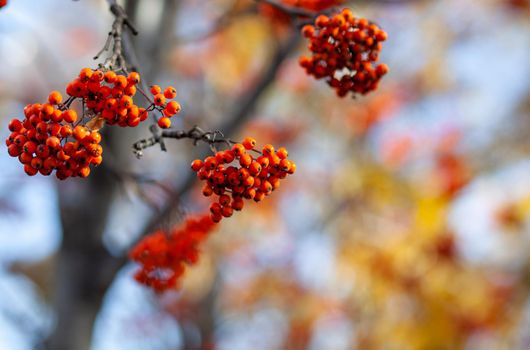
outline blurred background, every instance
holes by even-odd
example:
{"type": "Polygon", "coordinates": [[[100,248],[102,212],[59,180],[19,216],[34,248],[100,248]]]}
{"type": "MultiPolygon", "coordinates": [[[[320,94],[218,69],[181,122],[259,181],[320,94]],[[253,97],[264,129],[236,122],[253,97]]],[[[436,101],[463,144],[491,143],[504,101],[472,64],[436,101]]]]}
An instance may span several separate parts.
{"type": "MultiPolygon", "coordinates": [[[[530,349],[530,4],[528,0],[394,0],[349,1],[344,4],[358,15],[375,21],[389,34],[380,59],[391,67],[377,91],[364,97],[339,99],[323,81],[315,81],[298,66],[298,56],[307,53],[306,43],[285,19],[250,0],[130,0],[121,2],[141,34],[133,38],[143,80],[149,84],[175,85],[183,111],[172,126],[186,129],[196,124],[207,130],[221,130],[235,139],[253,135],[259,143],[286,147],[299,169],[271,196],[223,221],[204,247],[200,263],[186,272],[181,289],[157,295],[132,279],[136,267],[127,261],[128,247],[153,228],[177,225],[183,214],[204,212],[208,206],[189,167],[190,161],[207,153],[209,147],[185,141],[167,140],[167,154],[154,146],[138,161],[131,151],[132,142],[150,135],[146,124],[131,130],[106,126],[103,141],[104,161],[86,180],[25,176],[21,164],[4,150],[0,154],[0,349],[254,349],[530,349]]],[[[58,1],[11,0],[0,12],[0,135],[6,139],[8,120],[21,116],[25,104],[44,101],[51,90],[61,90],[84,67],[96,67],[92,57],[102,48],[113,19],[104,0],[58,1]]]]}

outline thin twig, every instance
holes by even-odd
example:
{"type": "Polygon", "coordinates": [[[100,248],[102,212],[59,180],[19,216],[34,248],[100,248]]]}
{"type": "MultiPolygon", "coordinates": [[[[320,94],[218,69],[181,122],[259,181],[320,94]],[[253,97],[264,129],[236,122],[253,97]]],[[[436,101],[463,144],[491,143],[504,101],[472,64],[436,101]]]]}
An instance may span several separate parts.
{"type": "Polygon", "coordinates": [[[220,131],[204,131],[196,125],[191,129],[187,131],[183,130],[174,130],[172,129],[160,131],[154,124],[149,128],[153,135],[152,137],[140,140],[133,144],[133,151],[139,159],[143,154],[142,150],[160,143],[164,138],[177,139],[188,139],[193,140],[194,145],[198,145],[198,142],[203,142],[209,145],[215,149],[215,145],[222,143],[226,144],[229,146],[237,142],[225,138],[220,131]]]}
{"type": "Polygon", "coordinates": [[[123,28],[127,27],[133,35],[137,35],[138,31],[129,20],[125,11],[115,0],[106,0],[110,6],[110,11],[115,17],[111,30],[108,35],[107,39],[103,48],[93,59],[98,59],[104,52],[108,51],[112,48],[112,55],[105,60],[103,64],[100,64],[100,68],[116,70],[128,72],[127,61],[124,54],[124,37],[127,38],[127,35],[123,28]]]}

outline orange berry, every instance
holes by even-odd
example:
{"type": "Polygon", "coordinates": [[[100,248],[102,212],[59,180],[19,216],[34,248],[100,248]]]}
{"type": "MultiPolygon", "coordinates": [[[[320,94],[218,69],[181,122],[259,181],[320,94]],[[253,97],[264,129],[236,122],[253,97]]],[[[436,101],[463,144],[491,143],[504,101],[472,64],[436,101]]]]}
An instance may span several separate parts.
{"type": "Polygon", "coordinates": [[[46,145],[51,148],[54,149],[58,148],[60,145],[60,141],[58,137],[54,136],[49,136],[46,141],[46,145]]]}
{"type": "Polygon", "coordinates": [[[215,169],[217,165],[217,161],[215,157],[214,156],[210,156],[206,158],[204,162],[204,168],[208,170],[213,170],[215,169]]]}
{"type": "Polygon", "coordinates": [[[268,193],[272,192],[273,187],[271,183],[268,181],[266,180],[262,182],[260,186],[260,191],[264,192],[266,194],[270,194],[268,193]]]}
{"type": "Polygon", "coordinates": [[[219,223],[222,219],[224,217],[220,214],[222,213],[211,213],[210,216],[211,220],[215,223],[219,223]]]}
{"type": "Polygon", "coordinates": [[[30,153],[24,152],[22,152],[19,156],[19,161],[23,164],[30,164],[30,163],[33,158],[33,157],[30,153]]]}
{"type": "Polygon", "coordinates": [[[24,167],[24,171],[25,171],[27,175],[32,176],[36,175],[38,171],[39,170],[34,168],[29,164],[25,164],[24,167]]]}
{"type": "Polygon", "coordinates": [[[281,147],[276,152],[276,153],[280,159],[286,159],[288,156],[288,152],[285,148],[281,147]]]}
{"type": "Polygon", "coordinates": [[[218,214],[221,213],[222,208],[220,204],[216,202],[215,202],[210,205],[210,212],[214,214],[218,214]]]}
{"type": "Polygon", "coordinates": [[[235,159],[235,155],[233,151],[231,150],[227,150],[223,152],[223,162],[226,163],[230,163],[235,159]]]}
{"type": "Polygon", "coordinates": [[[379,30],[375,35],[376,40],[381,41],[385,41],[387,38],[387,33],[384,31],[383,30],[379,30]]]}
{"type": "Polygon", "coordinates": [[[119,116],[124,117],[128,114],[128,108],[124,107],[120,107],[122,108],[118,108],[117,113],[119,116]]]}
{"type": "Polygon", "coordinates": [[[41,114],[44,116],[48,116],[48,117],[52,115],[53,114],[55,110],[52,105],[48,104],[44,104],[41,109],[41,114]]]}
{"type": "Polygon", "coordinates": [[[77,114],[75,110],[70,109],[63,112],[62,115],[63,120],[68,123],[75,123],[77,120],[77,114]]]}
{"type": "Polygon", "coordinates": [[[233,214],[233,208],[230,206],[226,206],[222,208],[221,212],[222,216],[227,217],[231,217],[233,214]]]}
{"type": "Polygon", "coordinates": [[[257,193],[256,189],[254,188],[250,188],[244,191],[243,196],[247,199],[253,199],[257,193]]]}
{"type": "Polygon", "coordinates": [[[77,125],[74,129],[73,131],[73,135],[76,140],[80,141],[84,139],[88,134],[89,132],[86,127],[85,127],[81,125],[77,125]]]}
{"type": "Polygon", "coordinates": [[[276,177],[270,177],[268,180],[271,184],[274,190],[280,187],[280,179],[276,177]]]}
{"type": "Polygon", "coordinates": [[[60,135],[61,125],[58,123],[52,123],[48,124],[48,134],[51,136],[56,136],[60,135]]]}
{"type": "Polygon", "coordinates": [[[243,209],[244,205],[244,200],[240,197],[234,197],[231,206],[234,210],[239,211],[243,209]]]}
{"type": "Polygon", "coordinates": [[[136,117],[138,118],[128,118],[127,121],[127,126],[132,127],[136,127],[140,122],[140,118],[136,117]]]}
{"type": "Polygon", "coordinates": [[[180,112],[181,108],[180,104],[178,102],[174,101],[171,101],[167,103],[166,110],[172,115],[174,115],[180,112]]]}
{"type": "Polygon", "coordinates": [[[257,158],[257,162],[263,167],[261,168],[267,168],[269,166],[269,162],[270,162],[268,157],[266,156],[261,156],[257,158]]]}
{"type": "Polygon", "coordinates": [[[196,172],[200,170],[203,166],[203,161],[198,159],[195,159],[191,164],[191,169],[196,172]]]}
{"type": "Polygon", "coordinates": [[[133,119],[139,117],[140,110],[139,110],[138,106],[133,104],[129,109],[128,112],[128,118],[132,118],[133,119]]]}
{"type": "Polygon", "coordinates": [[[87,166],[83,167],[81,167],[77,172],[78,176],[85,178],[89,176],[90,172],[90,168],[87,166]]]}
{"type": "Polygon", "coordinates": [[[13,143],[19,146],[21,146],[27,141],[27,137],[21,134],[19,134],[14,138],[13,143]]]}
{"type": "Polygon", "coordinates": [[[79,75],[79,79],[80,79],[85,82],[89,80],[93,74],[93,73],[92,69],[88,68],[84,68],[80,71],[79,75]]]}
{"type": "Polygon", "coordinates": [[[255,183],[255,178],[253,176],[249,176],[243,180],[243,186],[248,187],[252,187],[255,183]]]}
{"type": "Polygon", "coordinates": [[[104,75],[104,79],[106,83],[111,84],[115,82],[117,78],[117,76],[115,72],[113,71],[107,71],[104,75]]]}
{"type": "Polygon", "coordinates": [[[290,174],[294,174],[296,170],[296,164],[293,162],[291,162],[291,164],[290,168],[287,173],[290,174]]]}
{"type": "Polygon", "coordinates": [[[154,97],[154,101],[155,105],[160,106],[164,105],[166,100],[165,96],[164,95],[159,93],[160,94],[155,95],[154,97]]]}
{"type": "Polygon", "coordinates": [[[13,132],[17,131],[17,132],[21,130],[23,126],[21,121],[18,119],[15,118],[10,121],[8,126],[9,130],[13,132]]]}
{"type": "Polygon", "coordinates": [[[287,172],[290,168],[291,166],[291,162],[287,159],[282,159],[279,164],[280,169],[287,172]]]}
{"type": "Polygon", "coordinates": [[[228,206],[230,204],[231,200],[229,195],[224,194],[220,196],[219,197],[219,201],[218,201],[220,205],[224,207],[224,206],[228,206]]]}
{"type": "Polygon", "coordinates": [[[211,171],[208,170],[204,168],[202,168],[197,172],[197,176],[200,180],[204,180],[208,179],[211,175],[211,171]]]}
{"type": "Polygon", "coordinates": [[[60,110],[55,110],[53,114],[52,114],[50,118],[53,122],[58,123],[60,123],[63,119],[62,115],[62,111],[60,110]]]}
{"type": "Polygon", "coordinates": [[[270,155],[274,154],[274,148],[271,144],[267,144],[263,147],[262,152],[265,155],[270,155]]]}
{"type": "Polygon", "coordinates": [[[118,104],[118,101],[114,98],[108,98],[105,102],[105,108],[109,110],[114,110],[118,104]]]}
{"type": "Polygon", "coordinates": [[[163,129],[165,129],[169,128],[171,124],[171,120],[167,117],[163,117],[159,119],[158,120],[158,126],[163,129]]]}
{"type": "Polygon", "coordinates": [[[247,167],[251,164],[253,160],[251,155],[247,153],[244,154],[240,156],[239,162],[241,166],[247,167]]]}
{"type": "Polygon", "coordinates": [[[102,146],[98,144],[93,144],[93,143],[86,146],[86,149],[89,154],[94,157],[97,157],[102,155],[102,146]]]}
{"type": "Polygon", "coordinates": [[[20,151],[22,151],[19,146],[15,144],[11,144],[8,148],[8,154],[12,157],[18,157],[22,152],[20,151]]]}
{"type": "Polygon", "coordinates": [[[244,179],[248,178],[250,175],[250,174],[249,170],[245,168],[242,168],[238,170],[239,178],[243,180],[244,179]]]}
{"type": "Polygon", "coordinates": [[[241,155],[245,153],[245,148],[242,144],[238,143],[232,147],[232,151],[233,151],[236,157],[240,157],[241,155]]]}
{"type": "Polygon", "coordinates": [[[261,164],[259,162],[255,161],[251,163],[248,170],[249,170],[250,174],[255,175],[259,174],[261,172],[262,168],[261,164]]]}
{"type": "Polygon", "coordinates": [[[168,86],[164,91],[164,96],[169,99],[172,99],[176,97],[177,96],[177,92],[175,88],[171,86],[168,86]]]}
{"type": "Polygon", "coordinates": [[[36,125],[35,129],[37,133],[42,134],[47,133],[47,126],[48,124],[44,122],[40,122],[36,125]]]}
{"type": "Polygon", "coordinates": [[[57,105],[61,103],[62,101],[62,95],[57,91],[53,91],[49,94],[48,99],[49,104],[53,105],[57,105]]]}
{"type": "Polygon", "coordinates": [[[265,193],[264,193],[260,191],[256,191],[254,197],[253,195],[253,200],[256,202],[260,202],[265,197],[265,193]]]}
{"type": "Polygon", "coordinates": [[[329,22],[329,18],[327,16],[323,15],[320,15],[316,18],[315,23],[318,27],[322,27],[326,26],[329,22]]]}
{"type": "Polygon", "coordinates": [[[273,154],[269,156],[270,166],[277,168],[279,167],[281,160],[276,154],[273,154]]]}
{"type": "Polygon", "coordinates": [[[125,88],[124,93],[124,94],[130,96],[134,96],[136,94],[137,90],[136,86],[134,85],[129,85],[125,88]]]}
{"type": "Polygon", "coordinates": [[[115,87],[112,89],[111,90],[111,94],[114,98],[119,99],[123,96],[123,89],[119,87],[116,86],[116,82],[115,85],[114,83],[115,87]]]}
{"type": "Polygon", "coordinates": [[[98,156],[96,157],[92,157],[90,161],[90,163],[96,166],[101,164],[102,160],[102,156],[98,156]]]}
{"type": "Polygon", "coordinates": [[[140,81],[140,77],[139,73],[135,72],[130,72],[127,78],[128,82],[134,84],[138,84],[140,81]]]}
{"type": "Polygon", "coordinates": [[[127,87],[128,83],[128,81],[126,77],[122,75],[117,75],[116,80],[114,84],[114,87],[120,89],[124,89],[127,87]]]}
{"type": "Polygon", "coordinates": [[[160,93],[161,91],[161,90],[160,86],[157,85],[153,85],[150,87],[150,91],[152,95],[156,95],[160,93]]]}
{"type": "Polygon", "coordinates": [[[51,156],[47,158],[46,158],[43,163],[43,168],[52,169],[56,167],[57,163],[57,159],[51,156]]]}
{"type": "Polygon", "coordinates": [[[207,197],[211,196],[213,194],[213,190],[211,186],[209,184],[205,184],[202,189],[202,194],[207,197]]]}
{"type": "Polygon", "coordinates": [[[128,108],[133,105],[133,101],[131,97],[126,95],[125,95],[121,97],[119,105],[123,108],[128,108]]]}
{"type": "Polygon", "coordinates": [[[99,82],[103,80],[104,78],[104,74],[103,72],[99,70],[95,70],[90,78],[91,81],[94,82],[99,82]]]}
{"type": "Polygon", "coordinates": [[[376,73],[378,76],[382,76],[388,73],[389,69],[387,65],[385,64],[381,64],[376,67],[376,73]]]}
{"type": "Polygon", "coordinates": [[[69,159],[71,157],[65,153],[64,150],[60,150],[57,154],[57,159],[59,159],[61,161],[65,161],[69,159]]]}
{"type": "Polygon", "coordinates": [[[37,148],[37,144],[35,142],[31,141],[26,141],[28,142],[24,143],[23,148],[24,152],[31,154],[35,152],[37,148]]]}
{"type": "Polygon", "coordinates": [[[242,143],[246,150],[250,150],[254,148],[256,144],[256,140],[250,137],[246,137],[243,141],[242,143]]]}
{"type": "Polygon", "coordinates": [[[311,25],[305,25],[302,29],[301,31],[303,36],[307,38],[309,38],[313,36],[315,32],[315,30],[313,26],[311,25]]]}
{"type": "Polygon", "coordinates": [[[65,138],[71,136],[73,133],[72,127],[69,125],[62,125],[61,128],[60,133],[61,137],[65,138]]]}
{"type": "Polygon", "coordinates": [[[43,164],[43,160],[40,158],[33,158],[30,163],[32,168],[39,169],[41,168],[43,164]]]}

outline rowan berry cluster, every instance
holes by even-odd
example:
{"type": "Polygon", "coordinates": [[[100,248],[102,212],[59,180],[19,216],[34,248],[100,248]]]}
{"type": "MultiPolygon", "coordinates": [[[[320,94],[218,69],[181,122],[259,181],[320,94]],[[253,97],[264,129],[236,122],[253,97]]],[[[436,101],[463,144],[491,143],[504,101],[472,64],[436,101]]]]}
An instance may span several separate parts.
{"type": "Polygon", "coordinates": [[[22,121],[16,118],[11,120],[9,124],[10,135],[6,140],[9,154],[13,157],[17,157],[24,166],[25,172],[31,176],[35,175],[39,172],[43,175],[50,175],[55,169],[57,178],[62,180],[74,176],[87,177],[90,172],[89,164],[100,165],[102,158],[101,135],[96,131],[91,131],[83,125],[72,126],[78,120],[77,113],[61,104],[62,97],[59,92],[55,91],[50,93],[47,104],[29,104],[24,109],[25,119],[22,121]]]}
{"type": "Polygon", "coordinates": [[[309,49],[312,53],[311,57],[304,56],[300,58],[300,64],[308,73],[318,79],[326,78],[329,85],[336,90],[338,96],[343,97],[349,93],[356,94],[365,94],[376,89],[380,80],[388,71],[388,65],[380,64],[374,67],[373,64],[378,61],[383,41],[387,39],[387,34],[376,25],[363,18],[356,18],[350,9],[345,9],[341,12],[331,17],[323,15],[318,16],[315,21],[315,25],[307,25],[302,28],[303,35],[310,40],[309,49]]]}
{"type": "Polygon", "coordinates": [[[163,93],[159,85],[151,85],[150,91],[153,96],[154,106],[152,107],[159,110],[163,115],[162,117],[158,119],[158,126],[163,129],[167,129],[171,126],[171,122],[170,118],[180,112],[181,108],[180,104],[175,101],[167,101],[176,98],[177,93],[176,89],[171,86],[165,87],[163,93]]]}
{"type": "Polygon", "coordinates": [[[107,124],[112,125],[116,124],[123,127],[129,126],[134,127],[147,118],[147,113],[145,109],[141,108],[134,104],[133,98],[137,91],[136,85],[140,82],[140,76],[137,72],[133,72],[126,76],[118,74],[111,70],[106,71],[100,70],[93,70],[89,68],[83,68],[80,72],[78,77],[68,84],[66,88],[66,93],[74,98],[80,98],[89,110],[88,116],[101,116],[107,124]]]}
{"type": "Polygon", "coordinates": [[[130,252],[130,258],[140,264],[141,268],[135,273],[135,279],[139,282],[154,289],[156,292],[162,292],[177,285],[178,280],[184,273],[186,264],[191,265],[195,264],[198,260],[199,256],[199,244],[205,240],[214,227],[214,223],[208,214],[195,218],[188,218],[185,224],[181,227],[175,228],[170,232],[159,230],[143,238],[130,252]]]}
{"type": "Polygon", "coordinates": [[[134,127],[147,118],[150,111],[157,110],[163,115],[158,122],[161,127],[169,128],[170,122],[168,118],[180,112],[180,105],[175,101],[165,102],[176,97],[176,90],[172,87],[167,87],[162,95],[158,86],[152,86],[151,91],[155,97],[152,101],[144,95],[151,103],[147,109],[138,107],[133,101],[141,76],[136,72],[132,72],[125,76],[110,70],[93,70],[89,68],[83,68],[77,77],[67,85],[66,92],[69,96],[63,103],[63,96],[57,91],[50,92],[47,103],[27,105],[24,111],[25,119],[13,119],[9,125],[11,133],[6,140],[9,155],[18,157],[28,175],[34,175],[39,172],[44,175],[50,175],[55,169],[57,178],[64,179],[77,176],[85,177],[90,174],[90,165],[99,165],[102,160],[101,136],[98,131],[104,124],[134,127]],[[83,113],[79,118],[76,110],[69,108],[75,100],[81,100],[83,113]]]}
{"type": "Polygon", "coordinates": [[[221,221],[223,217],[231,217],[234,210],[239,211],[244,207],[244,199],[251,200],[258,202],[280,186],[280,180],[285,178],[289,174],[293,174],[296,170],[296,164],[288,159],[288,151],[284,148],[279,148],[276,152],[272,145],[268,144],[259,151],[254,149],[256,142],[253,138],[248,137],[241,143],[235,143],[231,149],[216,152],[214,156],[207,157],[204,161],[197,159],[192,162],[191,167],[197,174],[198,178],[206,182],[202,190],[203,195],[208,197],[215,194],[219,197],[210,205],[210,211],[211,219],[215,222],[221,221]],[[252,151],[259,154],[255,159],[248,151],[252,151]]]}

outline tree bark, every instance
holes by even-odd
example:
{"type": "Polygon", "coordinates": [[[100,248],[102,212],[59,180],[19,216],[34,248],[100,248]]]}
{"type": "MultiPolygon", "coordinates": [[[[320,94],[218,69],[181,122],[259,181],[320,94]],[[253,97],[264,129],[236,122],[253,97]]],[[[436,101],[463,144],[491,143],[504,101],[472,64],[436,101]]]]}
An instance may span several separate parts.
{"type": "MultiPolygon", "coordinates": [[[[93,323],[101,304],[102,297],[112,281],[115,274],[120,266],[119,260],[111,256],[102,244],[102,234],[105,227],[111,204],[115,194],[116,182],[114,178],[105,167],[99,167],[86,179],[72,179],[61,182],[58,188],[61,220],[63,231],[62,243],[56,259],[53,303],[56,312],[57,324],[54,332],[48,342],[48,348],[56,350],[89,349],[93,323]]],[[[107,141],[114,135],[104,135],[107,141]]]]}

